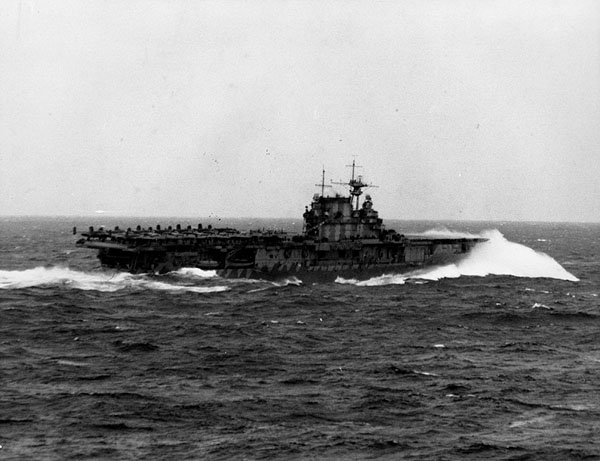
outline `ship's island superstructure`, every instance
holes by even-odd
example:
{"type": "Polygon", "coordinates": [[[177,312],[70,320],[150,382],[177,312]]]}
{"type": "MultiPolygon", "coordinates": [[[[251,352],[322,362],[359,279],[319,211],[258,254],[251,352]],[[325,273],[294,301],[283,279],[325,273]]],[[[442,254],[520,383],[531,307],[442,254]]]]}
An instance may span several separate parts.
{"type": "Polygon", "coordinates": [[[409,237],[385,228],[373,205],[370,194],[359,204],[363,189],[372,186],[363,182],[361,175],[355,178],[356,165],[353,163],[348,196],[325,196],[324,170],[320,194],[315,194],[311,204],[305,210],[303,231],[299,234],[270,231],[240,231],[229,228],[214,228],[210,226],[163,228],[159,225],[144,229],[140,226],[123,230],[118,227],[112,230],[90,228],[76,244],[81,247],[96,249],[102,266],[137,273],[145,272],[162,274],[185,267],[191,267],[216,271],[219,276],[232,278],[280,279],[293,276],[304,281],[331,281],[339,277],[361,279],[383,274],[402,273],[424,265],[442,264],[459,258],[485,239],[481,238],[445,238],[409,237]]]}

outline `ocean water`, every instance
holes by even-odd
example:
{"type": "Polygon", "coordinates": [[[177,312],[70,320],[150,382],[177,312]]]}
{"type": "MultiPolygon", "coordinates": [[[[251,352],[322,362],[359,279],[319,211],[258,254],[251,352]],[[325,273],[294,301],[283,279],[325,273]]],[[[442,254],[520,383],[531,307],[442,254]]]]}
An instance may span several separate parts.
{"type": "MultiPolygon", "coordinates": [[[[467,459],[538,460],[600,459],[600,224],[395,222],[389,225],[404,233],[467,233],[486,236],[490,240],[458,264],[360,281],[339,279],[334,283],[305,285],[292,278],[279,283],[221,279],[211,272],[188,268],[161,277],[102,271],[93,252],[75,247],[71,228],[98,224],[132,226],[141,220],[68,218],[0,218],[0,460],[77,459],[354,459],[463,460],[467,459]]],[[[271,227],[293,230],[299,225],[292,221],[237,220],[219,225],[243,228],[271,227]]],[[[154,219],[139,222],[147,226],[161,222],[154,219]]]]}

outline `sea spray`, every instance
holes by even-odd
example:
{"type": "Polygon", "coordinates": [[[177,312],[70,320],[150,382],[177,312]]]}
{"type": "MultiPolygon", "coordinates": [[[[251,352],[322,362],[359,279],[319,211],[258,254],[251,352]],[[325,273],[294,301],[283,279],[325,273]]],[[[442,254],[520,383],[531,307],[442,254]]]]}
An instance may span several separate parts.
{"type": "Polygon", "coordinates": [[[175,275],[192,278],[212,278],[217,276],[216,270],[203,270],[198,268],[190,267],[185,267],[170,273],[175,275]]]}
{"type": "Polygon", "coordinates": [[[104,273],[82,272],[65,267],[55,266],[48,266],[46,267],[38,267],[22,270],[4,270],[0,271],[0,289],[20,289],[41,286],[56,286],[63,285],[86,290],[115,291],[127,285],[132,276],[130,274],[122,272],[118,273],[104,273]]]}
{"type": "MultiPolygon", "coordinates": [[[[510,275],[519,277],[538,278],[549,278],[572,281],[580,280],[564,269],[560,264],[547,254],[536,251],[524,245],[509,241],[497,230],[483,232],[481,237],[488,238],[487,242],[476,246],[468,256],[455,265],[461,275],[476,275],[483,276],[491,274],[498,275],[510,275]]],[[[435,273],[431,275],[435,278],[435,273]]]]}
{"type": "Polygon", "coordinates": [[[414,236],[419,236],[433,238],[481,238],[482,235],[473,234],[468,232],[451,230],[445,227],[437,227],[419,233],[411,234],[409,235],[414,236]]]}
{"type": "Polygon", "coordinates": [[[184,291],[202,293],[225,291],[231,289],[226,286],[201,286],[170,283],[147,275],[136,275],[125,272],[84,272],[60,266],[51,266],[49,267],[39,267],[23,270],[0,270],[0,289],[20,289],[33,287],[54,286],[62,286],[67,288],[88,291],[112,292],[124,289],[144,289],[168,291],[184,291]]]}
{"type": "MultiPolygon", "coordinates": [[[[339,278],[335,282],[345,284],[353,284],[359,286],[376,286],[394,284],[403,284],[410,280],[417,279],[435,281],[445,278],[455,278],[466,276],[508,275],[517,277],[536,278],[550,278],[577,282],[579,279],[564,269],[561,265],[548,255],[534,250],[524,245],[509,241],[497,230],[483,231],[479,236],[489,240],[477,245],[470,253],[456,263],[440,266],[433,266],[402,274],[388,274],[363,281],[351,280],[339,278]]],[[[432,230],[422,234],[440,237],[455,236],[458,233],[442,230],[432,230]]]]}

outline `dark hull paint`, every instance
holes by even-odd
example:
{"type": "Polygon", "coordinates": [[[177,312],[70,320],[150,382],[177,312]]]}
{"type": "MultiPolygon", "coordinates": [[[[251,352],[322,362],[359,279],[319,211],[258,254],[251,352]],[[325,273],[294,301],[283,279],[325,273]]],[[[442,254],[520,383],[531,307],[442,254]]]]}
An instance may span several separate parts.
{"type": "Polygon", "coordinates": [[[367,280],[371,278],[384,275],[399,274],[404,274],[431,265],[401,264],[388,264],[382,265],[372,264],[370,265],[338,265],[306,267],[298,266],[289,268],[283,267],[269,272],[252,269],[224,269],[216,271],[218,276],[225,278],[236,279],[252,279],[274,281],[280,281],[297,279],[305,283],[328,283],[335,282],[338,278],[360,280],[367,280]]]}
{"type": "Polygon", "coordinates": [[[386,263],[359,263],[324,261],[318,264],[313,264],[309,262],[285,262],[277,263],[270,267],[259,269],[255,267],[234,267],[218,268],[195,264],[191,261],[180,261],[180,264],[173,264],[172,259],[154,268],[138,267],[134,270],[127,269],[126,261],[128,257],[133,260],[131,253],[120,253],[115,257],[110,258],[99,256],[104,267],[136,273],[146,273],[165,274],[186,267],[195,267],[204,270],[214,270],[218,276],[231,279],[252,279],[272,281],[281,281],[293,279],[297,279],[305,283],[326,283],[333,282],[339,277],[345,279],[365,280],[382,275],[399,274],[405,274],[426,267],[443,265],[455,262],[465,257],[467,253],[435,255],[418,262],[386,263]]]}

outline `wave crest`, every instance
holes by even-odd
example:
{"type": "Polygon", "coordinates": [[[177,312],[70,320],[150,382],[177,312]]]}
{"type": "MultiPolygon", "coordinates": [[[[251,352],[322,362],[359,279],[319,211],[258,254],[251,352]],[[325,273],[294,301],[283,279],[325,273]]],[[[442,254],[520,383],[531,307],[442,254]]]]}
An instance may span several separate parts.
{"type": "MultiPolygon", "coordinates": [[[[517,277],[534,278],[550,278],[576,282],[580,280],[567,271],[551,257],[544,253],[536,251],[524,245],[509,241],[497,230],[490,230],[482,233],[479,237],[487,238],[488,241],[477,245],[471,252],[462,259],[455,263],[442,266],[433,266],[402,274],[390,274],[372,278],[364,281],[350,280],[339,278],[335,282],[363,286],[376,286],[394,284],[403,284],[412,279],[435,281],[445,278],[455,278],[466,276],[508,275],[517,277]]],[[[430,234],[424,233],[424,235],[441,235],[442,230],[433,230],[430,234]]]]}
{"type": "Polygon", "coordinates": [[[213,278],[217,276],[216,270],[203,270],[198,268],[190,267],[185,267],[170,273],[175,275],[180,276],[191,278],[202,278],[200,279],[209,278],[213,278]]]}
{"type": "Polygon", "coordinates": [[[116,272],[112,273],[102,272],[85,272],[63,267],[51,266],[53,267],[39,267],[22,270],[0,270],[0,289],[18,289],[47,286],[58,286],[87,291],[93,291],[112,292],[124,289],[146,289],[168,291],[184,291],[202,293],[225,291],[231,289],[226,286],[200,286],[176,284],[157,280],[146,275],[135,275],[125,272],[116,272]]]}

